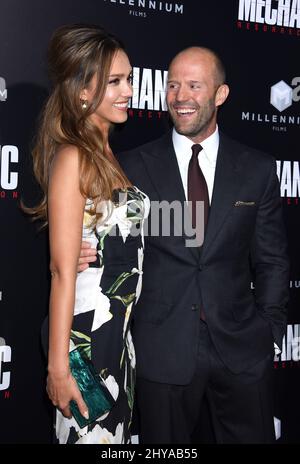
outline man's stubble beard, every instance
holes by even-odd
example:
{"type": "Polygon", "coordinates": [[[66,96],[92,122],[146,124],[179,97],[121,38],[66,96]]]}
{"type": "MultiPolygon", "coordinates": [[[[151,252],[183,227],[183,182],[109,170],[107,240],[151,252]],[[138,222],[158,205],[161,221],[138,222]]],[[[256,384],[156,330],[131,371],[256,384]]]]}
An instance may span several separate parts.
{"type": "Polygon", "coordinates": [[[206,132],[207,128],[208,128],[212,121],[216,116],[217,109],[214,104],[214,97],[208,101],[207,105],[200,107],[198,104],[197,111],[202,111],[198,115],[197,120],[189,126],[187,127],[180,128],[180,121],[178,121],[177,116],[173,116],[173,113],[175,113],[175,109],[170,110],[169,104],[168,107],[169,114],[176,130],[179,134],[188,137],[196,137],[206,132]]]}

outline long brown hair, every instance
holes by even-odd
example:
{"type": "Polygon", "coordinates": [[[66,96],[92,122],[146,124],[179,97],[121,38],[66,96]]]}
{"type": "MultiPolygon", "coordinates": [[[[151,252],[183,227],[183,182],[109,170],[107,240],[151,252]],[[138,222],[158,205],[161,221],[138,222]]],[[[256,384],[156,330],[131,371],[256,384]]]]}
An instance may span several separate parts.
{"type": "Polygon", "coordinates": [[[56,30],[50,41],[48,52],[49,70],[54,86],[43,110],[34,148],[32,153],[34,172],[43,192],[43,198],[37,206],[26,210],[35,218],[44,220],[47,224],[47,193],[51,163],[59,146],[63,144],[71,144],[78,148],[80,160],[80,192],[85,197],[95,201],[93,211],[96,215],[96,207],[101,200],[112,199],[114,187],[126,188],[130,183],[111,153],[107,153],[101,131],[92,123],[89,117],[96,109],[102,101],[105,91],[113,58],[118,50],[124,50],[122,43],[116,38],[98,26],[76,25],[66,25],[56,30]],[[97,80],[95,95],[87,107],[83,108],[80,99],[80,92],[89,85],[94,75],[97,80]]]}

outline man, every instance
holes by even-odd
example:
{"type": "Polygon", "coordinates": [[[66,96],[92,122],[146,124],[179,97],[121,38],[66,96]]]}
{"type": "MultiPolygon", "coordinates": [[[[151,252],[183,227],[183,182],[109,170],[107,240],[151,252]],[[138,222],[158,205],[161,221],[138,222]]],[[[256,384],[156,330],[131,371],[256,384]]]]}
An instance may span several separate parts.
{"type": "MultiPolygon", "coordinates": [[[[191,443],[200,415],[204,393],[208,400],[217,443],[271,443],[274,439],[272,392],[272,362],[275,346],[280,347],[285,328],[288,293],[288,260],[275,160],[271,157],[242,145],[219,133],[217,125],[217,109],[225,101],[229,92],[222,63],[213,51],[204,48],[192,47],[179,53],[171,62],[168,75],[167,104],[175,129],[159,139],[120,156],[119,160],[129,179],[149,196],[152,201],[203,201],[209,217],[205,224],[205,239],[202,247],[187,247],[184,236],[146,236],[142,293],[135,309],[134,338],[137,357],[137,398],[140,415],[140,441],[144,443],[191,443]],[[255,292],[251,291],[251,280],[255,283],[255,292]],[[197,184],[201,191],[197,193],[197,184]]],[[[94,253],[83,249],[82,256],[94,253]]],[[[83,258],[80,262],[87,262],[90,258],[83,258]]]]}

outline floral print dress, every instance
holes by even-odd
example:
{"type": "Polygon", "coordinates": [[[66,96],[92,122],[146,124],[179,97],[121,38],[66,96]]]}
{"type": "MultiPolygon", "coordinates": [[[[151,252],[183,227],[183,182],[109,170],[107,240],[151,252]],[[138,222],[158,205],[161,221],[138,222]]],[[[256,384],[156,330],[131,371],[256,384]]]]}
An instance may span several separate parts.
{"type": "Polygon", "coordinates": [[[130,323],[134,306],[140,295],[142,280],[142,269],[144,242],[143,235],[143,223],[149,212],[149,200],[137,187],[130,187],[125,191],[120,189],[114,192],[118,198],[116,202],[101,202],[103,217],[95,227],[91,226],[91,216],[89,212],[91,201],[87,201],[84,216],[83,239],[90,242],[98,251],[97,261],[77,276],[74,314],[70,344],[70,350],[80,346],[91,360],[97,372],[105,382],[116,402],[111,410],[91,424],[81,429],[74,418],[65,418],[57,408],[56,412],[55,431],[56,441],[60,443],[92,444],[115,444],[130,443],[130,432],[135,386],[135,353],[130,330],[130,323]]]}

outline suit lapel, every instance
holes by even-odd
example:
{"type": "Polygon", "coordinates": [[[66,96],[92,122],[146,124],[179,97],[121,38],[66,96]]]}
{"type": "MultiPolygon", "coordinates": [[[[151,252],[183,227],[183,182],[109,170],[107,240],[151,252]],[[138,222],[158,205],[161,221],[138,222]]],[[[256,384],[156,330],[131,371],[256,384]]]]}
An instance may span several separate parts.
{"type": "MultiPolygon", "coordinates": [[[[156,144],[155,152],[141,151],[141,155],[146,166],[147,171],[154,187],[158,194],[160,201],[166,201],[170,203],[174,201],[179,201],[182,206],[186,200],[180,173],[176,156],[172,140],[172,132],[168,132],[161,140],[160,145],[156,144]]],[[[190,247],[185,247],[191,255],[199,261],[199,252],[198,248],[190,247]]],[[[185,235],[184,229],[181,233],[182,227],[179,227],[179,222],[175,223],[175,228],[183,238],[183,245],[185,246],[185,240],[190,238],[185,235]]]]}
{"type": "Polygon", "coordinates": [[[175,200],[181,201],[185,201],[185,196],[178,165],[172,141],[172,134],[168,132],[161,140],[160,145],[156,144],[154,152],[141,151],[141,154],[146,166],[148,173],[161,201],[164,200],[171,202],[175,200]]]}
{"type": "Polygon", "coordinates": [[[239,173],[239,168],[238,159],[243,154],[234,152],[234,149],[228,138],[220,134],[220,141],[218,153],[214,184],[212,199],[209,218],[205,239],[202,252],[202,258],[204,258],[207,252],[221,230],[222,226],[235,202],[239,190],[243,181],[239,173]]]}
{"type": "MultiPolygon", "coordinates": [[[[201,259],[203,259],[219,234],[226,219],[238,196],[238,192],[243,183],[243,178],[240,174],[240,167],[242,164],[243,155],[227,137],[220,133],[220,141],[218,153],[213,192],[209,218],[206,234],[201,254],[201,259]]],[[[160,201],[166,200],[170,203],[176,200],[183,204],[186,200],[175,152],[173,147],[171,131],[161,138],[160,144],[156,144],[153,152],[141,150],[141,155],[145,164],[148,174],[157,193],[160,201]]],[[[199,249],[195,247],[185,247],[195,260],[199,261],[199,249]]],[[[185,246],[184,240],[189,239],[183,232],[183,246],[185,246]]]]}

